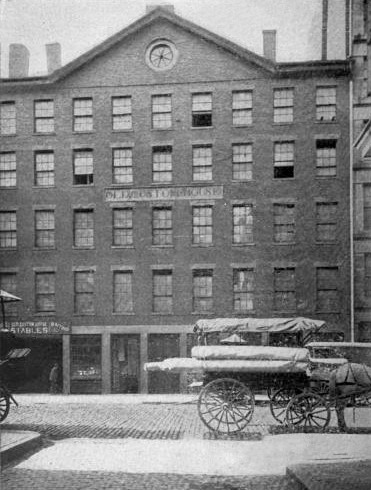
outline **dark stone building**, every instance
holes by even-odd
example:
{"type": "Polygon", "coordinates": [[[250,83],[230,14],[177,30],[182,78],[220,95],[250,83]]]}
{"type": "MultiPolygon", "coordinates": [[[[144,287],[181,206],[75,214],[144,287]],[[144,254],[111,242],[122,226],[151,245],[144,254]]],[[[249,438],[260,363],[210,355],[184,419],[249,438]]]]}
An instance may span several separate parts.
{"type": "MultiPolygon", "coordinates": [[[[26,337],[33,350],[35,362],[28,372],[48,370],[55,360],[62,363],[64,392],[177,392],[185,380],[156,373],[148,375],[142,369],[144,361],[188,354],[193,341],[192,326],[199,317],[246,316],[307,316],[326,320],[331,330],[343,332],[346,340],[350,338],[349,119],[349,65],[347,61],[322,61],[282,63],[275,62],[275,32],[265,31],[267,57],[259,56],[182,18],[159,6],[119,33],[72,62],[43,77],[25,77],[21,63],[10,78],[1,80],[0,229],[0,287],[18,295],[24,300],[8,311],[9,326],[26,337]]],[[[26,389],[46,389],[40,380],[26,389]]],[[[27,63],[27,54],[22,49],[17,59],[27,63]]],[[[58,56],[58,48],[48,50],[58,56]]]]}

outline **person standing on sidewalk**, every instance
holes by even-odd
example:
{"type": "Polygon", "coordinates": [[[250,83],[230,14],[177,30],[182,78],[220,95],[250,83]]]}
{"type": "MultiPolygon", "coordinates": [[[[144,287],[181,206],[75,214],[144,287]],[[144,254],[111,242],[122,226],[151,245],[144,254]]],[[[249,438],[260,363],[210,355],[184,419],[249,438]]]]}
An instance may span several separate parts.
{"type": "Polygon", "coordinates": [[[58,363],[54,363],[49,375],[50,392],[51,394],[55,394],[57,393],[58,377],[59,371],[59,367],[58,363]]]}

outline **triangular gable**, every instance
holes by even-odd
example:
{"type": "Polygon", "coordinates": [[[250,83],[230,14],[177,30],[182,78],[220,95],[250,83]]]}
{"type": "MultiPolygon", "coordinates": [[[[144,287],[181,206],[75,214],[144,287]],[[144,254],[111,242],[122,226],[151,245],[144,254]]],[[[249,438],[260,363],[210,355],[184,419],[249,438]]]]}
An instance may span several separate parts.
{"type": "Polygon", "coordinates": [[[53,82],[60,80],[109,50],[119,43],[123,42],[125,39],[151,24],[158,19],[165,19],[177,26],[197,36],[222,48],[245,61],[253,64],[260,68],[272,73],[275,72],[276,66],[274,62],[261,56],[199,26],[159,6],[151,11],[147,14],[82,55],[72,61],[47,77],[48,81],[53,82]]]}

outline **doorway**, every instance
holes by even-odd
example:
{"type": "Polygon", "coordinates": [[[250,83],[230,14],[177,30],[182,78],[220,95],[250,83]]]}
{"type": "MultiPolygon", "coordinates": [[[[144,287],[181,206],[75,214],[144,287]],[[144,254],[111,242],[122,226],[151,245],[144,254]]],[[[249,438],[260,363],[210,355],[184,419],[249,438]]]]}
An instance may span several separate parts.
{"type": "Polygon", "coordinates": [[[111,335],[111,355],[112,365],[111,374],[111,393],[139,393],[140,363],[140,335],[132,334],[134,335],[111,335]]]}

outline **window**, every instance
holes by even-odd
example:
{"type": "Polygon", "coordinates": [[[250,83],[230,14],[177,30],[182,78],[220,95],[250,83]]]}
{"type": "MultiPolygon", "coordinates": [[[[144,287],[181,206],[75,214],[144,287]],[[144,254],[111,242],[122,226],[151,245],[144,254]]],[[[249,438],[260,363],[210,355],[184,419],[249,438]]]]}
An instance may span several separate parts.
{"type": "Polygon", "coordinates": [[[80,98],[73,100],[73,115],[74,117],[73,130],[77,132],[85,132],[93,130],[93,102],[92,98],[80,98]]]}
{"type": "Polygon", "coordinates": [[[133,304],[132,281],[133,275],[132,271],[113,271],[113,313],[122,313],[124,314],[133,312],[133,304]]]}
{"type": "Polygon", "coordinates": [[[193,206],[193,244],[200,245],[212,245],[212,206],[193,206]]]}
{"type": "Polygon", "coordinates": [[[89,185],[93,184],[93,154],[92,150],[74,150],[74,172],[73,181],[74,185],[89,185]]]}
{"type": "Polygon", "coordinates": [[[162,182],[172,182],[172,147],[168,146],[161,146],[159,147],[154,147],[152,156],[153,158],[153,183],[162,182]]]}
{"type": "Polygon", "coordinates": [[[113,209],[113,246],[129,246],[133,245],[133,210],[129,208],[124,209],[113,209]]]}
{"type": "Polygon", "coordinates": [[[153,271],[153,313],[171,313],[173,308],[172,291],[172,271],[166,270],[159,271],[153,271]]]}
{"type": "Polygon", "coordinates": [[[212,146],[193,146],[193,181],[208,181],[212,180],[212,146]]]}
{"type": "Polygon", "coordinates": [[[16,152],[8,152],[6,153],[0,153],[0,187],[16,187],[16,152]]]}
{"type": "Polygon", "coordinates": [[[252,205],[248,204],[241,205],[233,205],[233,244],[245,244],[253,242],[253,224],[252,205]]]}
{"type": "Polygon", "coordinates": [[[316,117],[317,121],[334,121],[336,118],[336,87],[317,87],[316,92],[316,117]]]}
{"type": "Polygon", "coordinates": [[[172,124],[172,116],[171,95],[156,95],[152,97],[152,129],[166,129],[171,128],[172,124]]]}
{"type": "Polygon", "coordinates": [[[192,94],[192,127],[205,127],[212,126],[212,93],[200,93],[198,94],[192,94]]]}
{"type": "Polygon", "coordinates": [[[337,286],[339,281],[338,267],[317,267],[317,275],[316,279],[317,283],[317,310],[325,312],[337,312],[339,309],[339,294],[337,286]]]}
{"type": "Polygon", "coordinates": [[[294,178],[294,142],[278,142],[274,144],[274,178],[294,178]]]}
{"type": "Polygon", "coordinates": [[[129,96],[122,97],[112,97],[112,127],[114,131],[131,130],[132,128],[132,98],[129,96]]]}
{"type": "Polygon", "coordinates": [[[171,208],[153,208],[153,220],[152,241],[153,245],[163,246],[172,244],[172,212],[171,208]]]}
{"type": "MultiPolygon", "coordinates": [[[[0,272],[0,289],[4,290],[12,294],[17,295],[17,276],[16,272],[0,272]]],[[[13,316],[17,315],[18,311],[17,304],[19,302],[7,302],[6,307],[6,316],[13,316]]]]}
{"type": "Polygon", "coordinates": [[[371,185],[370,183],[367,183],[363,184],[363,228],[366,232],[371,230],[371,185]]]}
{"type": "Polygon", "coordinates": [[[332,176],[336,176],[336,140],[317,140],[316,145],[316,170],[317,176],[326,177],[332,176]]]}
{"type": "Polygon", "coordinates": [[[35,277],[35,308],[36,312],[55,312],[55,272],[36,272],[35,277]]]}
{"type": "Polygon", "coordinates": [[[213,270],[193,270],[193,312],[204,313],[211,312],[213,308],[213,270]]]}
{"type": "Polygon", "coordinates": [[[289,88],[283,89],[274,89],[274,123],[289,123],[293,122],[293,100],[294,94],[293,89],[289,88]]]}
{"type": "Polygon", "coordinates": [[[74,276],[74,312],[77,314],[90,314],[94,313],[94,271],[75,271],[74,276]]]}
{"type": "Polygon", "coordinates": [[[369,302],[371,299],[371,254],[372,253],[368,252],[364,254],[364,293],[365,297],[369,302]]]}
{"type": "Polygon", "coordinates": [[[296,310],[295,280],[295,268],[274,268],[274,309],[280,311],[296,310]]]}
{"type": "Polygon", "coordinates": [[[2,102],[0,105],[0,133],[3,135],[10,135],[16,133],[16,109],[15,102],[2,102]]]}
{"type": "Polygon", "coordinates": [[[35,213],[35,247],[40,248],[53,248],[55,245],[55,216],[53,210],[36,210],[35,213]]]}
{"type": "Polygon", "coordinates": [[[235,312],[242,312],[249,311],[253,309],[253,301],[254,279],[254,273],[253,269],[233,269],[233,308],[235,312]]]}
{"type": "Polygon", "coordinates": [[[333,242],[336,240],[337,222],[337,202],[320,202],[316,204],[316,241],[325,242],[333,242]]]}
{"type": "Polygon", "coordinates": [[[39,152],[35,153],[35,178],[34,182],[36,186],[45,187],[49,187],[54,186],[55,182],[54,165],[54,153],[49,151],[47,152],[39,152]]]}
{"type": "Polygon", "coordinates": [[[133,184],[133,171],[132,148],[123,148],[121,149],[113,149],[113,184],[133,184]]]}
{"type": "Polygon", "coordinates": [[[0,248],[15,248],[17,245],[17,224],[16,211],[0,211],[0,248]]]}
{"type": "Polygon", "coordinates": [[[39,101],[35,101],[34,106],[34,128],[35,132],[40,133],[50,133],[54,132],[54,100],[41,100],[39,101]]]}
{"type": "Polygon", "coordinates": [[[295,234],[295,204],[274,204],[274,242],[281,243],[289,243],[294,242],[295,234]]]}
{"type": "Polygon", "coordinates": [[[90,247],[94,247],[94,224],[93,209],[88,209],[80,210],[74,210],[74,246],[83,248],[90,247]]]}
{"type": "Polygon", "coordinates": [[[233,98],[232,103],[232,107],[233,125],[236,126],[248,125],[252,124],[252,91],[237,91],[232,94],[233,98]]]}
{"type": "Polygon", "coordinates": [[[252,169],[253,165],[252,156],[252,144],[234,144],[232,147],[233,157],[232,155],[233,169],[233,180],[252,180],[252,169]]]}

